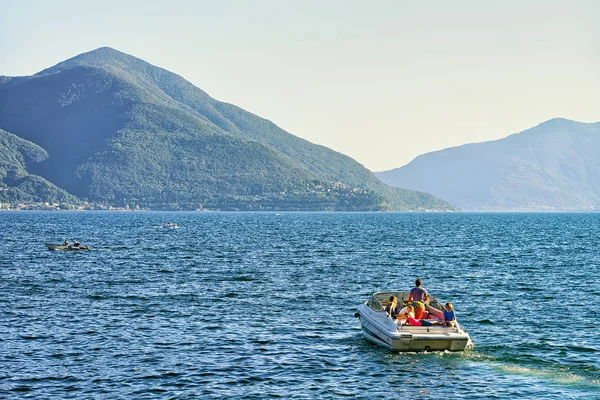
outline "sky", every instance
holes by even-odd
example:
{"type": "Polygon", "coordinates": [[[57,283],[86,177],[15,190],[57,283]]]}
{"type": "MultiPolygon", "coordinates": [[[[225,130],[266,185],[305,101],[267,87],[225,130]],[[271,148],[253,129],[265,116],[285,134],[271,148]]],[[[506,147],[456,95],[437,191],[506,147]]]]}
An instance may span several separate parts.
{"type": "Polygon", "coordinates": [[[75,55],[107,45],[179,74],[216,99],[236,105],[269,120],[292,134],[348,155],[374,172],[402,167],[420,154],[468,143],[500,139],[558,116],[582,122],[600,122],[600,1],[511,1],[505,1],[300,0],[140,1],[0,0],[0,75],[31,75],[75,55]]]}

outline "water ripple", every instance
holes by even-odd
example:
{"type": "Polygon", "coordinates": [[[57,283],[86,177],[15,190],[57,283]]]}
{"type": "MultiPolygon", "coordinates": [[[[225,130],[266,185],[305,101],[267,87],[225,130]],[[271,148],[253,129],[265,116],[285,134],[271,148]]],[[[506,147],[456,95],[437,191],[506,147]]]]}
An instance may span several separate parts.
{"type": "Polygon", "coordinates": [[[596,326],[600,294],[593,280],[600,263],[600,214],[429,214],[319,213],[127,213],[2,212],[0,216],[0,398],[266,398],[446,398],[519,398],[578,399],[600,397],[600,333],[596,326]],[[477,345],[472,352],[459,353],[396,354],[365,341],[354,315],[355,307],[376,290],[409,288],[418,276],[437,299],[454,302],[457,314],[477,345]],[[76,239],[98,250],[86,253],[46,251],[43,242],[57,242],[76,239]],[[182,227],[176,230],[154,229],[169,220],[182,227]]]}

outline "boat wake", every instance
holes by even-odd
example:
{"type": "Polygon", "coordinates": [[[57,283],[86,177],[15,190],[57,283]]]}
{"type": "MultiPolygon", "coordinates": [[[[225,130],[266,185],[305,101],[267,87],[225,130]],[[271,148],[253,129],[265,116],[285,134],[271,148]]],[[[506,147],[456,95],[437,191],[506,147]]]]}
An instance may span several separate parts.
{"type": "MultiPolygon", "coordinates": [[[[600,370],[588,364],[576,367],[559,364],[554,366],[545,362],[543,368],[532,364],[541,363],[539,359],[532,358],[531,361],[518,364],[518,360],[522,358],[509,356],[504,359],[495,357],[485,352],[486,347],[460,354],[461,359],[471,364],[477,365],[480,369],[482,365],[486,365],[493,371],[502,375],[520,376],[525,378],[536,379],[546,383],[550,383],[562,386],[574,386],[595,391],[600,389],[600,370]]],[[[527,359],[532,357],[524,355],[527,359]]],[[[497,349],[497,345],[492,348],[497,349]]]]}
{"type": "Polygon", "coordinates": [[[491,367],[496,370],[503,373],[515,375],[519,375],[531,377],[535,377],[560,385],[570,385],[600,389],[600,379],[589,379],[588,377],[575,373],[564,371],[560,371],[549,369],[542,369],[506,364],[499,364],[491,367]]]}

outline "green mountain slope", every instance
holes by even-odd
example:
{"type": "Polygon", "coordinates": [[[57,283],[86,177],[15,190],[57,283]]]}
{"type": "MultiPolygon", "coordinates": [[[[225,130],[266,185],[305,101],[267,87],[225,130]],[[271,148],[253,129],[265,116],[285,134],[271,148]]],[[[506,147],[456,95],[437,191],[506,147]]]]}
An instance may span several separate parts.
{"type": "Polygon", "coordinates": [[[14,204],[30,202],[43,203],[78,203],[77,199],[39,176],[27,173],[27,165],[38,163],[47,158],[47,153],[40,147],[3,130],[0,130],[0,203],[10,203],[14,204]]]}
{"type": "Polygon", "coordinates": [[[271,122],[231,105],[215,100],[180,76],[110,48],[102,48],[73,58],[30,77],[0,78],[0,127],[37,144],[47,151],[49,158],[29,169],[70,192],[92,201],[160,208],[183,208],[338,210],[388,210],[453,209],[450,205],[428,194],[392,188],[379,181],[372,173],[349,157],[293,136],[271,122]]]}
{"type": "Polygon", "coordinates": [[[413,189],[426,191],[446,199],[464,210],[485,211],[532,211],[585,210],[600,209],[600,123],[587,124],[563,119],[553,119],[528,130],[494,141],[464,145],[422,155],[403,167],[376,174],[386,183],[413,189]]]}

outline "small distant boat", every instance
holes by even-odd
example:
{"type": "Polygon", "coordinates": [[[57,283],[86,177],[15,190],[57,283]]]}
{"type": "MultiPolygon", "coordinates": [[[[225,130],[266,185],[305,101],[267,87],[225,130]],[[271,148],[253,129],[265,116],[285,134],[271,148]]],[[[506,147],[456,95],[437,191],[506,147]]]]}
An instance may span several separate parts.
{"type": "Polygon", "coordinates": [[[54,251],[56,250],[61,251],[85,251],[90,250],[89,247],[85,246],[75,246],[59,244],[52,244],[46,243],[45,245],[47,246],[49,250],[54,251]]]}
{"type": "Polygon", "coordinates": [[[179,227],[178,225],[174,223],[169,222],[162,225],[162,228],[174,229],[178,229],[179,227]]]}
{"type": "MultiPolygon", "coordinates": [[[[364,337],[368,340],[393,351],[410,352],[435,351],[463,351],[473,347],[470,337],[455,320],[455,326],[434,325],[430,326],[414,326],[402,324],[398,326],[385,310],[391,296],[396,296],[399,302],[406,303],[410,292],[379,292],[373,294],[369,300],[359,306],[355,316],[360,318],[361,325],[364,337]]],[[[425,303],[425,309],[431,322],[443,320],[443,306],[430,296],[425,303]]]]}

